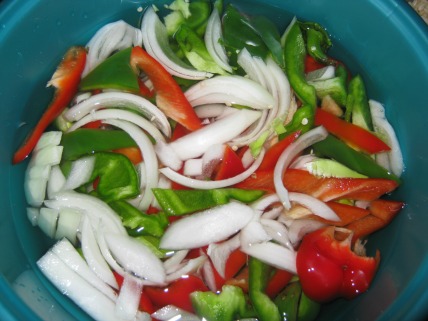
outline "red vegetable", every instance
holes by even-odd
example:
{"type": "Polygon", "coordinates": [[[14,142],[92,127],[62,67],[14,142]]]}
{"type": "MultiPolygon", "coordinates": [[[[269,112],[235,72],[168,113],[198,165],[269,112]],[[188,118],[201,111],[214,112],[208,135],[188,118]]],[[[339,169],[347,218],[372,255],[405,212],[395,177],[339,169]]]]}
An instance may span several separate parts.
{"type": "Polygon", "coordinates": [[[358,126],[348,122],[320,108],[317,108],[315,116],[315,125],[321,125],[325,127],[327,131],[341,139],[353,147],[365,152],[372,154],[388,151],[391,150],[389,146],[374,134],[358,126]]]}
{"type": "Polygon", "coordinates": [[[178,122],[191,131],[201,128],[202,126],[201,122],[196,113],[186,98],[178,84],[163,66],[140,47],[138,46],[132,49],[130,61],[134,70],[142,70],[149,78],[153,84],[156,97],[156,104],[168,117],[178,122]]]}
{"type": "Polygon", "coordinates": [[[305,73],[320,69],[326,66],[326,65],[315,60],[312,56],[308,55],[306,55],[305,62],[305,73]]]}
{"type": "Polygon", "coordinates": [[[225,148],[222,161],[220,163],[217,172],[216,172],[214,180],[221,180],[233,177],[241,173],[245,170],[241,160],[229,145],[226,145],[225,148]]]}
{"type": "Polygon", "coordinates": [[[12,161],[14,165],[24,160],[32,151],[43,133],[53,120],[55,120],[69,103],[77,91],[81,76],[83,70],[86,62],[86,50],[82,47],[74,46],[67,51],[48,84],[55,87],[56,89],[53,99],[45,111],[34,129],[27,137],[22,145],[15,153],[12,161]]]}
{"type": "Polygon", "coordinates": [[[281,154],[291,143],[295,141],[300,134],[299,130],[296,132],[292,133],[287,136],[283,139],[279,141],[268,149],[266,152],[262,162],[259,167],[258,170],[264,170],[273,169],[275,166],[281,154]]]}
{"type": "Polygon", "coordinates": [[[266,287],[265,293],[271,298],[273,299],[281,292],[290,281],[293,276],[293,274],[285,270],[277,269],[276,269],[274,273],[270,279],[266,287]]]}
{"type": "Polygon", "coordinates": [[[306,235],[303,239],[297,253],[296,263],[298,276],[299,276],[303,292],[310,298],[318,302],[327,302],[340,297],[351,299],[364,292],[368,289],[376,272],[379,261],[379,252],[377,252],[376,257],[368,257],[364,255],[359,255],[351,250],[351,243],[350,236],[353,234],[349,232],[344,240],[338,240],[336,237],[336,228],[332,226],[328,226],[306,235]]]}
{"type": "Polygon", "coordinates": [[[143,160],[142,156],[141,151],[138,147],[124,147],[126,148],[122,148],[114,150],[112,151],[121,154],[125,156],[134,164],[138,164],[142,162],[143,160]]]}

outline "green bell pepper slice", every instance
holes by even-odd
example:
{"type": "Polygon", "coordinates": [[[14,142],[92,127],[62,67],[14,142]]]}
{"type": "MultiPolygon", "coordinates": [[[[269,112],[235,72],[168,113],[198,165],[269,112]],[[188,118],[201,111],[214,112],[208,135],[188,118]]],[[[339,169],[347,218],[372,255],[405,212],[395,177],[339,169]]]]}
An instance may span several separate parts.
{"type": "Polygon", "coordinates": [[[163,211],[169,215],[175,216],[188,214],[210,208],[216,206],[226,204],[232,199],[246,203],[250,203],[256,200],[262,196],[265,192],[258,190],[245,190],[234,188],[229,188],[206,190],[179,190],[155,188],[152,191],[163,211]]]}
{"type": "Polygon", "coordinates": [[[373,131],[374,129],[370,109],[366,92],[365,85],[361,76],[357,75],[350,80],[348,87],[348,95],[346,105],[345,119],[350,120],[355,124],[368,130],[373,131]]]}
{"type": "Polygon", "coordinates": [[[62,160],[66,161],[73,160],[85,155],[92,154],[96,152],[109,151],[121,148],[132,147],[137,147],[137,145],[133,139],[126,132],[119,130],[88,129],[85,128],[81,128],[68,133],[64,133],[61,140],[61,144],[63,148],[62,160]]]}
{"type": "Polygon", "coordinates": [[[258,321],[280,321],[281,319],[279,310],[277,306],[268,296],[265,292],[266,287],[270,276],[271,268],[270,266],[257,259],[253,257],[250,257],[248,265],[249,267],[249,296],[252,304],[257,315],[258,321]]]}
{"type": "Polygon", "coordinates": [[[326,54],[328,50],[332,45],[331,39],[326,31],[322,26],[317,23],[311,22],[301,22],[300,25],[305,34],[306,42],[307,53],[311,56],[317,61],[324,64],[329,65],[334,65],[337,63],[326,54]]]}
{"type": "Polygon", "coordinates": [[[131,67],[130,64],[130,56],[132,47],[125,49],[118,52],[109,57],[97,66],[82,79],[79,86],[81,91],[89,91],[99,89],[114,89],[138,93],[140,90],[138,81],[138,77],[131,67]]]}

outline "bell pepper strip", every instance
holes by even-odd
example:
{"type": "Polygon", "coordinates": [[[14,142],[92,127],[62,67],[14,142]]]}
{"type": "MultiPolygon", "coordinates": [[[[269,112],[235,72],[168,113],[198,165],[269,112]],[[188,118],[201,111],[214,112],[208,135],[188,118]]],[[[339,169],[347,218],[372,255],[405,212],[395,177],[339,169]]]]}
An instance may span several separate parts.
{"type": "Polygon", "coordinates": [[[19,149],[15,153],[13,156],[12,163],[15,164],[19,163],[29,156],[36,145],[39,139],[48,126],[60,115],[70,102],[77,91],[80,80],[86,61],[86,50],[82,47],[74,46],[67,51],[48,84],[56,88],[53,99],[32,131],[28,135],[19,149]]]}
{"type": "Polygon", "coordinates": [[[199,0],[195,1],[190,1],[189,6],[190,16],[185,20],[186,25],[195,31],[198,35],[202,37],[205,33],[206,26],[211,12],[211,2],[207,0],[199,0]]]}
{"type": "Polygon", "coordinates": [[[243,292],[247,294],[249,290],[249,286],[248,282],[249,278],[249,273],[248,266],[245,266],[238,274],[231,278],[227,279],[224,283],[224,284],[229,285],[231,285],[239,287],[243,290],[243,292]]]}
{"type": "Polygon", "coordinates": [[[244,167],[241,160],[229,145],[225,145],[224,153],[221,161],[214,175],[214,180],[221,180],[233,177],[245,171],[244,167]]]}
{"type": "Polygon", "coordinates": [[[246,271],[245,267],[249,257],[238,248],[231,253],[227,259],[225,266],[224,277],[221,276],[218,272],[213,265],[213,270],[217,289],[220,290],[224,284],[235,285],[240,287],[245,291],[243,292],[248,292],[248,271],[246,271]]]}
{"type": "Polygon", "coordinates": [[[271,267],[257,259],[253,257],[250,257],[248,265],[249,267],[249,296],[252,304],[257,315],[257,319],[260,321],[277,321],[281,320],[280,314],[278,308],[265,292],[266,287],[268,283],[269,277],[271,271],[271,267]]]}
{"type": "Polygon", "coordinates": [[[81,128],[72,132],[64,133],[61,140],[61,144],[63,147],[62,159],[66,161],[69,160],[74,160],[82,156],[94,153],[94,152],[109,151],[122,148],[133,147],[137,147],[135,142],[126,132],[119,130],[88,129],[87,129],[81,128]]]}
{"type": "Polygon", "coordinates": [[[121,148],[112,150],[114,153],[118,153],[123,155],[127,157],[134,165],[141,163],[143,160],[142,156],[141,151],[138,147],[123,147],[125,148],[121,148]]]}
{"type": "Polygon", "coordinates": [[[373,215],[369,215],[361,219],[353,222],[344,227],[353,232],[352,243],[354,243],[359,239],[363,239],[377,231],[383,228],[387,225],[383,220],[373,215]]]}
{"type": "Polygon", "coordinates": [[[161,308],[168,305],[173,305],[189,312],[194,312],[190,296],[193,292],[198,291],[204,292],[209,290],[208,289],[204,282],[197,276],[190,274],[191,275],[186,275],[172,282],[166,287],[145,286],[143,289],[143,293],[145,293],[156,308],[161,308]]]}
{"type": "MultiPolygon", "coordinates": [[[[117,200],[119,201],[110,202],[109,205],[120,217],[125,228],[133,230],[138,231],[138,235],[151,235],[157,237],[161,237],[166,229],[169,223],[168,219],[165,213],[161,212],[154,214],[150,214],[144,213],[132,205],[128,202],[123,200],[117,200]]],[[[129,233],[135,235],[137,233],[129,233]]]]}
{"type": "Polygon", "coordinates": [[[135,73],[141,70],[147,75],[153,84],[155,93],[156,105],[170,118],[181,124],[188,129],[192,131],[202,128],[201,122],[196,113],[182,91],[178,84],[163,66],[158,61],[153,58],[145,51],[141,47],[137,46],[132,49],[130,60],[131,66],[134,70],[135,73]]]}
{"type": "MultiPolygon", "coordinates": [[[[351,299],[364,292],[368,289],[373,279],[379,263],[379,252],[377,252],[376,257],[368,257],[363,253],[360,255],[351,250],[351,242],[352,232],[348,231],[348,237],[342,240],[336,238],[336,228],[332,226],[328,226],[305,235],[297,252],[296,261],[297,272],[302,286],[303,291],[307,296],[313,300],[321,303],[328,302],[340,297],[351,299]]],[[[341,233],[347,232],[342,229],[341,233]]]]}
{"type": "Polygon", "coordinates": [[[327,220],[315,215],[311,215],[307,217],[313,219],[317,220],[329,225],[335,225],[333,226],[343,227],[366,216],[370,214],[370,210],[354,206],[333,201],[327,202],[327,204],[337,215],[340,219],[340,221],[331,221],[327,220]]]}
{"type": "Polygon", "coordinates": [[[322,26],[317,23],[311,22],[301,22],[300,24],[301,28],[304,32],[306,40],[306,46],[308,54],[312,57],[317,61],[325,65],[335,65],[336,61],[330,58],[327,54],[328,49],[331,47],[332,43],[328,34],[322,26]]]}
{"type": "Polygon", "coordinates": [[[383,220],[386,224],[390,223],[405,205],[403,202],[399,201],[390,200],[382,199],[378,199],[371,202],[369,206],[369,210],[372,215],[377,217],[383,220]]]}
{"type": "Polygon", "coordinates": [[[308,131],[313,127],[314,121],[314,113],[315,111],[313,107],[307,104],[305,104],[298,108],[293,117],[291,121],[283,128],[283,133],[279,135],[279,139],[283,139],[287,135],[294,132],[299,132],[302,134],[308,131]]]}
{"type": "Polygon", "coordinates": [[[329,133],[333,134],[351,146],[359,150],[370,154],[374,154],[383,152],[390,151],[390,147],[373,133],[361,127],[348,122],[318,107],[315,114],[315,125],[320,125],[325,127],[329,133]]]}
{"type": "Polygon", "coordinates": [[[275,269],[275,270],[269,280],[266,287],[265,292],[271,299],[274,299],[289,283],[293,276],[293,274],[285,270],[279,269],[275,269]]]}
{"type": "Polygon", "coordinates": [[[142,79],[138,78],[139,91],[140,95],[149,100],[150,100],[155,97],[153,96],[155,95],[154,91],[149,88],[143,81],[142,79]]]}
{"type": "Polygon", "coordinates": [[[328,135],[327,138],[322,141],[315,143],[312,147],[316,154],[334,159],[353,170],[361,174],[374,178],[381,178],[390,179],[400,183],[401,179],[378,164],[368,155],[352,148],[342,141],[332,135],[328,135]]]}
{"type": "Polygon", "coordinates": [[[114,201],[135,197],[139,194],[139,181],[137,173],[133,165],[127,157],[120,154],[108,152],[100,152],[93,155],[96,157],[93,171],[89,180],[90,183],[99,177],[99,180],[96,191],[98,197],[108,203],[114,201]]]}
{"type": "Polygon", "coordinates": [[[341,77],[335,77],[327,79],[312,81],[307,81],[310,85],[314,86],[318,98],[322,99],[327,96],[330,96],[335,102],[341,106],[345,106],[347,102],[347,94],[346,81],[341,77]]]}
{"type": "Polygon", "coordinates": [[[370,109],[366,92],[365,86],[362,77],[359,75],[357,75],[351,79],[348,85],[348,95],[346,104],[346,108],[345,119],[361,127],[370,131],[374,130],[370,109]]]}
{"type": "Polygon", "coordinates": [[[162,209],[169,215],[183,215],[210,208],[216,206],[226,204],[232,199],[247,203],[253,202],[262,196],[265,192],[258,190],[242,190],[234,188],[229,188],[206,190],[179,190],[154,188],[153,193],[162,209]]]}
{"type": "Polygon", "coordinates": [[[193,308],[198,316],[207,321],[232,321],[241,318],[253,317],[254,313],[247,304],[247,300],[241,288],[236,286],[224,285],[219,295],[210,291],[203,292],[201,291],[195,291],[190,295],[193,308]]]}
{"type": "Polygon", "coordinates": [[[90,91],[100,89],[114,89],[132,92],[135,93],[139,93],[140,89],[137,76],[131,67],[130,63],[131,47],[129,47],[118,52],[109,57],[97,66],[88,74],[82,79],[79,86],[81,91],[90,91]]]}
{"type": "Polygon", "coordinates": [[[268,149],[266,152],[262,162],[259,167],[258,170],[262,171],[264,170],[273,169],[275,166],[281,154],[292,142],[296,140],[300,133],[298,130],[297,132],[291,133],[286,136],[280,140],[268,149]]]}

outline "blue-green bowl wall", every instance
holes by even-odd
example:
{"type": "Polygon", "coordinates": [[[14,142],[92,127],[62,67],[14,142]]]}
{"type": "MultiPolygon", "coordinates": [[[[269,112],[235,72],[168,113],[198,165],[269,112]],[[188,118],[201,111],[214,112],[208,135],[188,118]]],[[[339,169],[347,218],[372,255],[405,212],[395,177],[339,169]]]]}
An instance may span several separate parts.
{"type": "MultiPolygon", "coordinates": [[[[270,16],[282,30],[295,14],[301,20],[317,21],[328,29],[334,44],[330,54],[350,65],[352,71],[361,73],[367,84],[369,97],[384,103],[388,117],[395,128],[403,149],[406,166],[402,185],[392,198],[406,201],[406,207],[388,228],[373,235],[368,243],[369,255],[379,248],[382,256],[379,272],[370,290],[354,301],[340,300],[324,307],[319,320],[424,320],[428,313],[428,240],[426,236],[428,196],[428,156],[426,126],[428,115],[428,28],[420,17],[415,14],[405,1],[391,0],[316,0],[261,0],[257,1],[234,1],[245,12],[270,16]]],[[[54,298],[52,310],[65,310],[64,320],[90,320],[84,313],[52,287],[38,271],[35,262],[53,244],[36,228],[32,227],[26,217],[23,180],[26,163],[11,166],[12,153],[40,116],[53,93],[45,85],[68,46],[77,44],[84,45],[97,29],[106,23],[122,19],[134,25],[138,24],[141,13],[137,10],[145,4],[134,0],[60,0],[27,1],[26,0],[0,1],[0,132],[0,273],[0,320],[41,320],[37,315],[50,316],[48,312],[34,313],[15,292],[14,280],[25,271],[33,271],[38,283],[37,291],[48,291],[54,298]]],[[[41,299],[35,292],[34,301],[41,299]]],[[[158,6],[165,2],[157,1],[158,6]]]]}

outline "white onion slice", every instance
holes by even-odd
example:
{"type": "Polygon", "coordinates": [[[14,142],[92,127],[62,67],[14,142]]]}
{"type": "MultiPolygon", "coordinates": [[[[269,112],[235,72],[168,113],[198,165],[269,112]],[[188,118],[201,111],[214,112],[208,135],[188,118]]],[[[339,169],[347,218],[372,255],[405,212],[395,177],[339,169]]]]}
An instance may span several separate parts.
{"type": "Polygon", "coordinates": [[[143,196],[138,207],[142,210],[146,210],[150,205],[154,197],[152,189],[156,187],[159,179],[158,172],[158,162],[154,148],[154,147],[150,140],[147,136],[140,128],[133,124],[129,122],[120,120],[109,120],[103,122],[119,128],[127,132],[132,139],[134,139],[140,150],[146,167],[146,179],[144,195],[143,196]]]}
{"type": "Polygon", "coordinates": [[[224,104],[207,104],[209,105],[204,105],[196,106],[194,109],[198,117],[202,119],[207,118],[221,118],[229,114],[237,111],[237,109],[229,106],[227,106],[224,104]]]}
{"type": "Polygon", "coordinates": [[[251,166],[241,173],[233,177],[227,179],[215,181],[200,180],[187,177],[175,171],[168,167],[160,169],[161,173],[171,180],[184,186],[185,186],[197,189],[210,189],[221,188],[234,185],[244,180],[253,174],[257,169],[260,165],[263,159],[265,153],[264,148],[258,157],[251,166]]]}
{"type": "Polygon", "coordinates": [[[216,282],[213,265],[212,264],[209,260],[206,260],[202,267],[201,272],[204,282],[212,292],[216,292],[218,290],[217,287],[216,282]]]}
{"type": "Polygon", "coordinates": [[[179,250],[181,251],[176,251],[172,256],[163,262],[164,267],[167,274],[171,273],[177,270],[180,266],[182,262],[186,257],[189,251],[187,250],[179,250]]]}
{"type": "Polygon", "coordinates": [[[110,119],[124,120],[132,123],[138,126],[145,131],[152,137],[157,141],[165,141],[164,137],[157,127],[156,127],[149,121],[138,114],[129,111],[112,108],[108,108],[110,109],[106,109],[92,112],[73,124],[67,131],[70,132],[75,130],[93,121],[100,120],[102,121],[110,119]]]}
{"type": "Polygon", "coordinates": [[[155,151],[158,157],[160,162],[164,165],[176,171],[180,170],[182,168],[183,162],[178,156],[175,151],[171,146],[171,145],[167,143],[162,141],[158,141],[155,146],[155,151]]]}
{"type": "MultiPolygon", "coordinates": [[[[288,234],[291,242],[295,247],[300,242],[304,235],[311,232],[323,227],[327,224],[316,220],[310,219],[288,219],[286,220],[281,220],[287,224],[288,224],[288,234]]],[[[280,216],[280,221],[282,218],[280,216]]]]}
{"type": "Polygon", "coordinates": [[[313,144],[326,138],[328,134],[324,127],[320,126],[310,130],[304,134],[300,136],[289,146],[283,151],[278,160],[274,170],[274,183],[276,191],[285,208],[290,210],[291,206],[287,190],[282,181],[283,176],[287,168],[298,154],[313,144]]]}
{"type": "Polygon", "coordinates": [[[202,173],[204,177],[211,177],[213,172],[214,171],[216,166],[220,163],[223,157],[225,149],[225,146],[222,144],[216,144],[212,146],[211,147],[211,148],[203,154],[202,159],[202,173]]]}
{"type": "Polygon", "coordinates": [[[260,222],[267,233],[270,237],[281,245],[282,245],[290,249],[290,250],[294,250],[288,235],[288,231],[286,227],[281,223],[276,220],[270,219],[261,219],[260,222]]]}
{"type": "Polygon", "coordinates": [[[99,94],[94,95],[69,109],[64,115],[65,118],[70,121],[78,121],[90,112],[103,108],[129,108],[140,113],[145,117],[164,133],[165,136],[170,137],[171,133],[171,128],[167,118],[164,113],[148,100],[140,96],[134,94],[122,92],[104,92],[99,94]]]}
{"type": "Polygon", "coordinates": [[[181,321],[200,321],[199,317],[186,311],[176,307],[172,305],[167,305],[158,310],[154,312],[151,316],[157,320],[162,321],[174,321],[172,320],[181,321]]]}
{"type": "Polygon", "coordinates": [[[142,243],[135,239],[126,235],[123,235],[111,233],[106,233],[104,236],[109,249],[116,260],[127,272],[131,273],[137,277],[142,279],[146,279],[157,284],[161,285],[165,283],[165,271],[161,261],[153,254],[153,252],[142,243]]]}
{"type": "Polygon", "coordinates": [[[255,244],[263,243],[272,240],[272,237],[266,232],[264,228],[261,224],[259,220],[253,220],[244,227],[239,234],[241,247],[243,248],[251,246],[255,244]]]}
{"type": "Polygon", "coordinates": [[[166,231],[161,239],[160,248],[182,250],[196,248],[224,240],[237,232],[247,224],[254,217],[254,210],[250,207],[241,203],[235,202],[230,203],[212,208],[181,219],[171,224],[166,231]]]}
{"type": "Polygon", "coordinates": [[[220,43],[220,41],[222,38],[222,29],[220,17],[218,10],[214,8],[208,20],[204,37],[205,44],[208,51],[210,55],[217,64],[222,68],[232,74],[232,68],[229,64],[226,52],[224,48],[220,43]]]}
{"type": "Polygon", "coordinates": [[[340,221],[340,219],[334,211],[324,202],[312,196],[306,194],[300,193],[290,192],[289,197],[290,201],[298,203],[309,209],[313,214],[328,220],[336,221],[340,221]]]}
{"type": "Polygon", "coordinates": [[[207,78],[212,76],[212,74],[207,72],[199,71],[181,61],[175,54],[170,47],[166,28],[152,7],[148,7],[142,19],[141,26],[142,36],[142,40],[146,51],[164,66],[167,71],[171,74],[186,79],[193,79],[198,80],[207,78]]]}
{"type": "Polygon", "coordinates": [[[87,61],[82,76],[83,77],[109,56],[116,51],[142,44],[142,35],[140,30],[128,24],[122,20],[121,20],[107,24],[100,29],[91,39],[86,46],[88,49],[87,61]]]}
{"type": "Polygon", "coordinates": [[[120,290],[119,294],[117,298],[115,312],[116,312],[116,316],[122,319],[131,321],[135,320],[139,307],[139,306],[143,284],[140,280],[128,274],[124,278],[120,290]]]}
{"type": "Polygon", "coordinates": [[[193,259],[188,260],[185,264],[175,271],[172,272],[167,275],[165,280],[168,284],[169,283],[182,277],[186,275],[192,274],[196,273],[199,269],[205,262],[208,258],[204,255],[202,257],[202,255],[198,257],[193,259]]]}
{"type": "Polygon", "coordinates": [[[184,162],[183,173],[184,175],[189,176],[199,176],[203,174],[203,162],[202,158],[198,158],[200,159],[188,159],[188,160],[184,162]]]}
{"type": "Polygon", "coordinates": [[[118,288],[117,282],[112,272],[104,258],[98,246],[91,223],[87,217],[84,217],[83,219],[81,235],[81,245],[83,254],[88,265],[95,274],[102,280],[114,288],[118,288]]]}
{"type": "Polygon", "coordinates": [[[192,106],[205,105],[215,103],[220,103],[228,105],[236,104],[262,110],[272,108],[275,103],[274,99],[270,93],[262,86],[258,83],[245,77],[233,75],[234,76],[216,76],[212,78],[201,81],[189,88],[185,93],[186,98],[188,99],[192,106]]]}
{"type": "Polygon", "coordinates": [[[400,177],[404,169],[403,157],[399,143],[397,137],[393,128],[386,118],[385,114],[385,110],[383,106],[378,102],[373,100],[369,100],[369,104],[372,117],[373,124],[375,131],[386,143],[391,149],[387,154],[390,161],[390,165],[391,171],[396,175],[400,177]]]}
{"type": "Polygon", "coordinates": [[[60,165],[56,165],[51,167],[50,175],[48,180],[47,187],[47,195],[49,199],[53,198],[54,194],[60,191],[65,183],[66,179],[59,166],[60,165]]]}
{"type": "Polygon", "coordinates": [[[79,187],[88,182],[92,174],[94,168],[95,162],[95,156],[86,156],[72,162],[70,173],[67,178],[64,185],[63,184],[62,190],[66,191],[67,190],[73,190],[79,187]]]}
{"type": "Polygon", "coordinates": [[[268,207],[275,203],[281,202],[277,194],[269,194],[263,196],[252,204],[251,206],[257,211],[262,212],[268,207]]]}
{"type": "Polygon", "coordinates": [[[239,234],[229,239],[220,243],[212,243],[208,246],[207,253],[211,260],[215,268],[220,275],[224,278],[225,276],[225,269],[227,260],[232,252],[240,247],[240,241],[239,234]]]}

